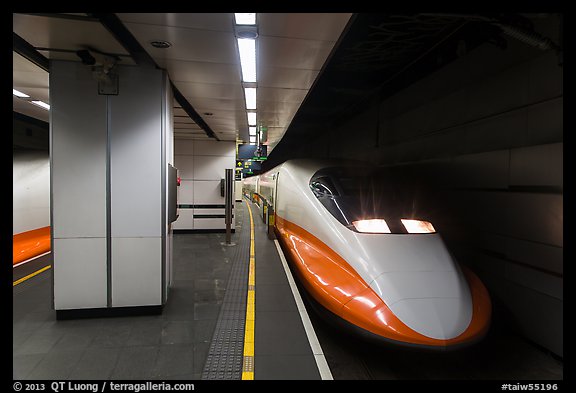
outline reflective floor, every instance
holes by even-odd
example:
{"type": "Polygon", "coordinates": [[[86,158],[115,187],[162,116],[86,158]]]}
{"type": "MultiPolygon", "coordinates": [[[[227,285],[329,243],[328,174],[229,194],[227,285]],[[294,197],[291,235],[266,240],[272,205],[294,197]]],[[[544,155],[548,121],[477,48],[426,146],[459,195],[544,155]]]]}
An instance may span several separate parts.
{"type": "MultiPolygon", "coordinates": [[[[205,360],[225,289],[230,267],[229,256],[231,249],[220,247],[225,235],[219,234],[175,234],[174,239],[174,280],[167,303],[161,315],[82,319],[57,321],[55,311],[51,310],[51,269],[44,272],[14,287],[13,292],[13,379],[200,379],[205,360]]],[[[51,263],[47,255],[47,264],[51,263]]]]}

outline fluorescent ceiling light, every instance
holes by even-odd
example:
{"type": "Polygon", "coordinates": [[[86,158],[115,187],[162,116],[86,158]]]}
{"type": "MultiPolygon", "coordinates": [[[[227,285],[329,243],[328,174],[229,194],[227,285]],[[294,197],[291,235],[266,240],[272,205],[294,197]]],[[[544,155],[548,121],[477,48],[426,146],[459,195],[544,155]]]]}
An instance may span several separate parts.
{"type": "Polygon", "coordinates": [[[256,145],[256,142],[250,142],[250,145],[256,145]]]}
{"type": "Polygon", "coordinates": [[[253,110],[257,109],[256,108],[256,88],[244,88],[246,103],[246,109],[253,110]]]}
{"type": "Polygon", "coordinates": [[[250,136],[250,142],[256,142],[256,136],[250,136]]]}
{"type": "Polygon", "coordinates": [[[249,126],[256,126],[256,113],[254,112],[249,112],[247,113],[248,121],[249,126]]]}
{"type": "Polygon", "coordinates": [[[254,25],[256,22],[256,14],[254,13],[234,13],[235,19],[235,23],[238,25],[254,25]]]}
{"type": "Polygon", "coordinates": [[[13,95],[14,95],[21,98],[29,98],[30,96],[15,89],[13,89],[13,95]]]}
{"type": "Polygon", "coordinates": [[[30,102],[38,106],[43,108],[44,109],[48,110],[50,109],[50,105],[42,101],[36,100],[30,102]]]}
{"type": "Polygon", "coordinates": [[[250,128],[249,126],[249,135],[252,136],[256,136],[256,128],[255,126],[251,126],[250,128]]]}
{"type": "Polygon", "coordinates": [[[242,73],[242,82],[256,82],[256,41],[253,39],[237,39],[238,43],[242,73]]]}

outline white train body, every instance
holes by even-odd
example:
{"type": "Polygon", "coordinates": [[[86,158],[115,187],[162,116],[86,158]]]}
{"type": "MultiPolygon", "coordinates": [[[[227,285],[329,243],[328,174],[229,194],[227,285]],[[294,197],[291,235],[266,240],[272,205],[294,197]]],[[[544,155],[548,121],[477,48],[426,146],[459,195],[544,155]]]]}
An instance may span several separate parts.
{"type": "MultiPolygon", "coordinates": [[[[374,233],[369,229],[367,233],[358,226],[362,222],[370,223],[376,219],[390,223],[391,219],[374,213],[350,223],[336,197],[326,197],[322,193],[324,185],[335,188],[328,176],[320,176],[317,181],[310,181],[324,168],[339,167],[334,162],[311,160],[288,161],[261,175],[246,180],[247,188],[275,209],[275,226],[280,240],[298,277],[310,295],[321,305],[332,313],[363,331],[394,343],[437,349],[462,346],[479,340],[486,332],[489,325],[491,310],[490,300],[486,289],[472,272],[460,268],[447,249],[439,233],[407,233],[374,233]]],[[[405,216],[406,221],[431,224],[405,216]]],[[[357,170],[361,171],[364,167],[358,165],[357,170]]]]}

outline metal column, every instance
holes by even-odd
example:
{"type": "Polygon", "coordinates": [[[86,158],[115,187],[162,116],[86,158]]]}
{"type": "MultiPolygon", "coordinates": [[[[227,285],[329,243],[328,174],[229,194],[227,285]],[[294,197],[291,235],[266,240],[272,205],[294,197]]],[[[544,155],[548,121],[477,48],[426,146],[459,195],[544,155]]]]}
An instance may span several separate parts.
{"type": "Polygon", "coordinates": [[[234,180],[233,169],[225,169],[225,213],[226,235],[226,244],[231,244],[231,235],[232,213],[232,205],[234,200],[233,185],[234,180]]]}

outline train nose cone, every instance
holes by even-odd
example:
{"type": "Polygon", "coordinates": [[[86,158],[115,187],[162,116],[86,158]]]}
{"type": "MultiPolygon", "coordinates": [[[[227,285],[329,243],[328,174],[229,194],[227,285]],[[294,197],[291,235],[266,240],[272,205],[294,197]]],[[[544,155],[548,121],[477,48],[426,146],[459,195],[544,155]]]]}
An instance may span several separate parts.
{"type": "Polygon", "coordinates": [[[445,340],[451,339],[460,335],[466,330],[470,323],[472,316],[472,309],[467,303],[458,298],[415,298],[399,300],[389,307],[394,314],[403,322],[408,326],[419,333],[431,338],[445,340]]]}
{"type": "Polygon", "coordinates": [[[372,287],[395,315],[406,325],[413,330],[430,338],[445,340],[454,338],[465,331],[472,319],[472,301],[469,289],[465,280],[457,270],[451,271],[428,271],[394,272],[384,273],[371,283],[372,287]]]}

